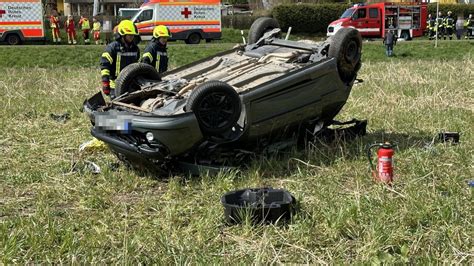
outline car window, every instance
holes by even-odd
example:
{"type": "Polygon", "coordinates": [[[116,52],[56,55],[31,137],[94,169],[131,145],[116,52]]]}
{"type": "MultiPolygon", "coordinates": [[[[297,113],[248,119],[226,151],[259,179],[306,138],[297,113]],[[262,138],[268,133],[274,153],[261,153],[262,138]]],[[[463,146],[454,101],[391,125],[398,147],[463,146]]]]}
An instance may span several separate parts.
{"type": "Polygon", "coordinates": [[[142,22],[152,20],[153,16],[153,10],[151,9],[147,10],[144,10],[138,17],[136,22],[142,22]]]}
{"type": "Polygon", "coordinates": [[[370,8],[369,11],[369,18],[376,18],[380,17],[378,15],[378,9],[376,8],[370,8]]]}
{"type": "Polygon", "coordinates": [[[366,17],[366,8],[360,8],[362,9],[358,9],[357,12],[354,13],[354,19],[362,19],[366,17]]]}

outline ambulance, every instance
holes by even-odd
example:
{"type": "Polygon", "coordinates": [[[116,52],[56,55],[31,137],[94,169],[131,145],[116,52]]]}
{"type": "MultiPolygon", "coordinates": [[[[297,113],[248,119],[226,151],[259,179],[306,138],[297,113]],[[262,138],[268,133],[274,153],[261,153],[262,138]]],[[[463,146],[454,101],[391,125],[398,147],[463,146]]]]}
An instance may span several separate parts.
{"type": "Polygon", "coordinates": [[[423,34],[426,29],[427,13],[427,3],[419,1],[414,2],[398,2],[400,3],[385,2],[369,4],[356,4],[352,7],[346,10],[339,19],[330,23],[327,29],[327,36],[332,36],[341,28],[348,27],[357,29],[363,37],[372,37],[376,38],[381,37],[383,38],[388,30],[394,30],[397,35],[402,39],[409,40],[415,37],[423,36],[423,34]]]}
{"type": "Polygon", "coordinates": [[[202,40],[209,42],[212,40],[221,39],[221,19],[220,0],[186,0],[182,1],[168,0],[151,0],[142,5],[139,11],[132,19],[139,31],[140,35],[143,40],[150,40],[152,37],[152,33],[155,26],[159,25],[163,25],[167,26],[172,34],[171,40],[183,40],[189,44],[198,44],[202,40]]]}
{"type": "Polygon", "coordinates": [[[11,45],[17,45],[24,41],[44,41],[45,37],[43,17],[43,9],[41,0],[0,0],[0,42],[5,42],[11,45]]]}

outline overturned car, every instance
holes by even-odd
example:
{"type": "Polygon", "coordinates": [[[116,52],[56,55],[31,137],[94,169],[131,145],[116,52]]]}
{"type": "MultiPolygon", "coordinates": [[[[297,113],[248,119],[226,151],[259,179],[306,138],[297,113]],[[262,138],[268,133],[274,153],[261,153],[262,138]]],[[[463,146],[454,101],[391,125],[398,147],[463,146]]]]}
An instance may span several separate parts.
{"type": "Polygon", "coordinates": [[[133,165],[162,168],[170,162],[186,158],[202,149],[203,143],[224,144],[232,143],[236,145],[252,143],[260,138],[281,132],[306,126],[321,127],[328,126],[346,102],[361,65],[361,36],[357,30],[347,28],[339,31],[326,42],[292,41],[280,38],[281,33],[277,22],[270,18],[259,18],[251,27],[247,44],[172,70],[160,76],[152,66],[139,63],[130,65],[123,70],[116,81],[116,98],[106,104],[100,92],[84,102],[84,109],[92,123],[92,135],[108,144],[111,149],[121,159],[133,165]]]}

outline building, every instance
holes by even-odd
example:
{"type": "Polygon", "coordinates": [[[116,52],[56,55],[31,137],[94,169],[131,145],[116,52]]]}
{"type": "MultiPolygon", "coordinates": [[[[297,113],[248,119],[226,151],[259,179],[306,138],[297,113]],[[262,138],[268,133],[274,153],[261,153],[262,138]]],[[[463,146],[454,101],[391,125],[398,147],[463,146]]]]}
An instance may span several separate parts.
{"type": "MultiPolygon", "coordinates": [[[[71,15],[76,16],[85,15],[89,16],[93,15],[93,10],[94,0],[46,0],[45,7],[46,5],[46,13],[50,14],[52,10],[56,10],[62,15],[71,15]]],[[[143,4],[143,0],[99,0],[100,8],[100,15],[117,15],[119,8],[139,7],[143,4]]]]}

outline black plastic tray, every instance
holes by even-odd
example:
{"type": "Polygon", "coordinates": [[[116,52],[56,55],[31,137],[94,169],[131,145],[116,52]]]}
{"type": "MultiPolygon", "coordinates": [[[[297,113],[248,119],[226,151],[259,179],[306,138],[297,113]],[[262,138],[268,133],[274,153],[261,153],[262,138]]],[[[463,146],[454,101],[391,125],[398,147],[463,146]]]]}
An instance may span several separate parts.
{"type": "Polygon", "coordinates": [[[296,200],[289,192],[283,189],[263,188],[250,188],[246,189],[233,191],[227,193],[221,197],[221,202],[225,208],[224,212],[226,221],[231,224],[240,223],[246,219],[250,218],[253,223],[273,223],[279,221],[289,221],[295,209],[296,200]]]}

